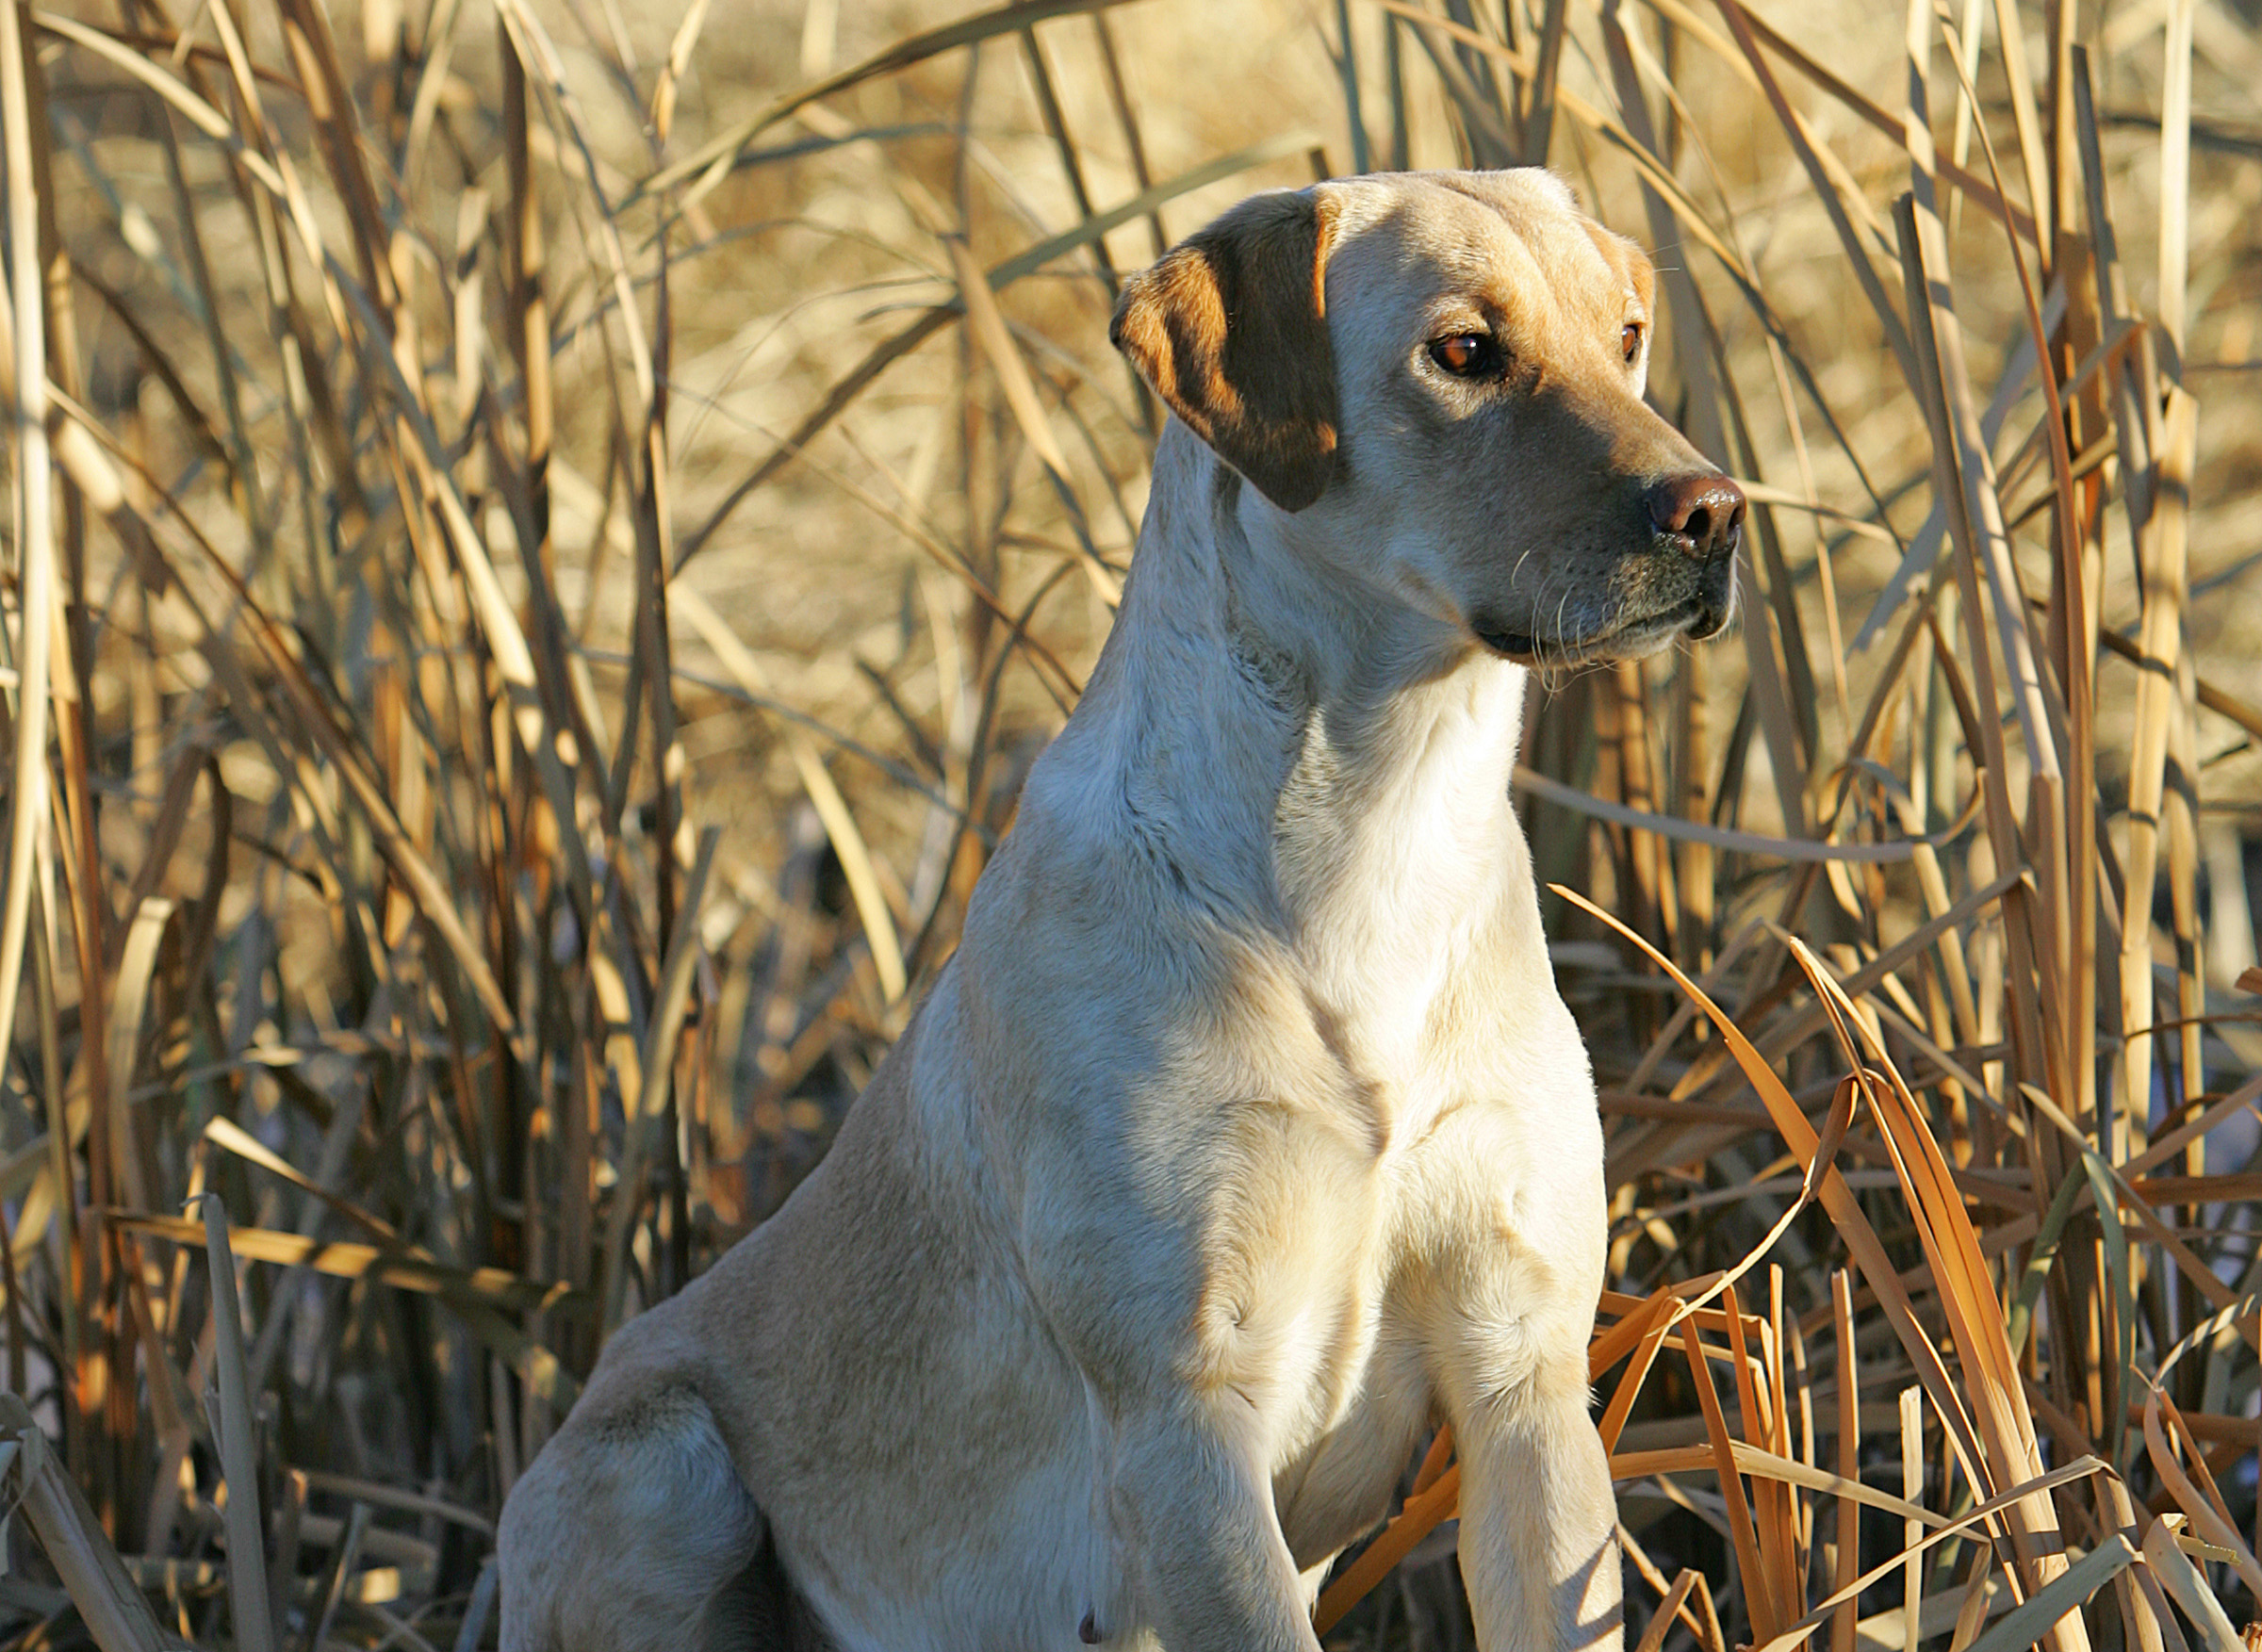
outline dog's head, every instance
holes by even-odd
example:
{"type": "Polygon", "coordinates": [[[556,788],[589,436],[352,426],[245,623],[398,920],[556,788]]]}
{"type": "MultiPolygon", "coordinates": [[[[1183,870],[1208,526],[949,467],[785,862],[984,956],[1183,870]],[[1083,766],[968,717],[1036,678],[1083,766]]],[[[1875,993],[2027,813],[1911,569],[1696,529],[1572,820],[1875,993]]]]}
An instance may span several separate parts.
{"type": "Polygon", "coordinates": [[[1628,658],[1723,630],[1732,613],[1744,495],[1642,400],[1652,331],[1653,268],[1641,250],[1588,219],[1551,173],[1526,171],[1380,175],[1256,196],[1227,213],[1126,284],[1110,334],[1176,416],[1282,512],[1289,539],[1500,654],[1533,664],[1628,658]]]}

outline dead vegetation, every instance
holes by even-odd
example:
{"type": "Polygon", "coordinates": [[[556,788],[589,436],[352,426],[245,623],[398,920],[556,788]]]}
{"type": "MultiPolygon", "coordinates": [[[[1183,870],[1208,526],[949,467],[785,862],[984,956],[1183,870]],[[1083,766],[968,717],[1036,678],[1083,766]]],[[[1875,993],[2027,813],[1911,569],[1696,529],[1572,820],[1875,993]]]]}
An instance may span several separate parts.
{"type": "MultiPolygon", "coordinates": [[[[77,4],[0,8],[13,515],[0,613],[0,742],[11,763],[0,913],[0,1249],[8,1366],[0,1447],[25,1534],[0,1593],[13,1644],[475,1647],[493,1636],[492,1518],[620,1317],[673,1290],[791,1189],[941,961],[1030,753],[1072,705],[1129,555],[1156,414],[1103,343],[1113,280],[1247,188],[1378,166],[1554,163],[1665,269],[1658,401],[1755,499],[1741,643],[1552,683],[1518,782],[1609,1119],[1615,1245],[1593,1361],[1628,1533],[1630,1645],[2232,1650],[2257,1601],[2256,1110],[2262,1077],[2249,868],[2262,850],[2259,547],[2262,38],[2221,1],[1749,10],[1741,0],[1031,1],[947,22],[802,1],[627,13],[609,0],[77,4]]],[[[1322,1596],[1331,1647],[1467,1644],[1446,1545],[1454,1481],[1446,1440],[1409,1471],[1407,1511],[1322,1596]]]]}

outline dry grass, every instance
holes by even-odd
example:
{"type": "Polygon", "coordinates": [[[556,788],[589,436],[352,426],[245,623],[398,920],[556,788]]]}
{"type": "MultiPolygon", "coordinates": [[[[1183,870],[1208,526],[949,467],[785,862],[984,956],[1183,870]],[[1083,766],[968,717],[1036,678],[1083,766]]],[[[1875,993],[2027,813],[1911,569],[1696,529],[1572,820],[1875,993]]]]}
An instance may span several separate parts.
{"type": "MultiPolygon", "coordinates": [[[[1156,412],[1103,345],[1113,278],[1245,189],[1338,169],[1549,160],[1659,253],[1666,298],[1656,399],[1756,499],[1742,642],[1548,685],[1520,780],[1566,990],[1593,1043],[1609,1126],[1615,1245],[1593,1364],[1620,1481],[1638,1646],[2230,1649],[2256,1611],[2258,1024],[2250,870],[2262,841],[2261,585],[2262,357],[2262,39],[2221,0],[1872,13],[1843,0],[1769,19],[1733,0],[1041,1],[949,24],[797,0],[631,16],[612,0],[170,6],[0,10],[14,513],[0,620],[0,737],[13,763],[0,910],[0,1183],[7,1364],[0,1455],[29,1534],[0,1591],[14,1645],[475,1646],[493,1635],[492,1518],[621,1317],[672,1291],[790,1190],[941,961],[1030,753],[1072,705],[1128,557],[1156,412]]],[[[1467,1644],[1443,1540],[1455,1483],[1445,1441],[1409,1476],[1407,1511],[1323,1599],[1331,1647],[1467,1644]]]]}

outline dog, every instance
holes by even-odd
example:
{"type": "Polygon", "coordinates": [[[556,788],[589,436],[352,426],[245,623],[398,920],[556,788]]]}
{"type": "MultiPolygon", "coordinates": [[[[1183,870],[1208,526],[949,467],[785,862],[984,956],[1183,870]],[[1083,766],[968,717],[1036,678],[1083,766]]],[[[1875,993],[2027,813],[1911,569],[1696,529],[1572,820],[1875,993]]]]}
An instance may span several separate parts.
{"type": "Polygon", "coordinates": [[[1379,1521],[1422,1437],[1450,1422],[1463,1468],[1459,1561],[1484,1652],[1563,1652],[1621,1644],[1609,1464],[1588,1411],[1587,1349],[1605,1263],[1603,1144],[1585,1050],[1552,981],[1528,850],[1508,798],[1529,671],[1640,656],[1729,622],[1743,495],[1642,400],[1654,312],[1649,261],[1584,215],[1553,174],[1529,171],[1366,176],[1250,198],[1126,283],[1110,333],[1169,410],[1129,584],[1080,705],[1028,775],[1017,820],[974,892],[960,946],[817,1167],[778,1213],[690,1285],[615,1335],[577,1406],[511,1493],[500,1527],[504,1652],[826,1648],[845,1652],[1041,1652],[1094,1645],[1188,1652],[1318,1652],[1310,1610],[1332,1560],[1379,1521]]]}

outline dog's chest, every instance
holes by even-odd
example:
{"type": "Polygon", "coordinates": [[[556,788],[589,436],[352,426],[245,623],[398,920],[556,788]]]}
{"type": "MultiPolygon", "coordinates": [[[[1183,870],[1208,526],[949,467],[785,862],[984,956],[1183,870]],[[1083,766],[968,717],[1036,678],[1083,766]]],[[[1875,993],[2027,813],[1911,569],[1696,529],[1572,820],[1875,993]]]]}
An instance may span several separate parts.
{"type": "Polygon", "coordinates": [[[1493,1016],[1476,1020],[1450,990],[1405,993],[1378,1013],[1327,1000],[1304,982],[1296,1021],[1236,1041],[1272,1052],[1272,1069],[1258,1088],[1270,1102],[1223,1116],[1208,1161],[1232,1169],[1214,1180],[1205,1239],[1205,1300],[1220,1317],[1214,1324],[1298,1419],[1290,1431],[1311,1437],[1336,1425],[1371,1384],[1377,1349],[1392,1335],[1394,1302],[1437,1248],[1488,1243],[1552,1201],[1555,1183],[1582,1183],[1599,1166],[1592,1101],[1574,1031],[1536,1039],[1493,1016]]]}
{"type": "Polygon", "coordinates": [[[1419,1341],[1418,1302],[1437,1267],[1477,1250],[1531,1254],[1536,1293],[1552,1295],[1557,1276],[1599,1262],[1601,1139],[1582,1044],[1548,975],[1478,968],[1453,957],[1397,973],[1395,993],[1294,971],[1296,1006],[1270,1029],[1244,1029],[1237,1044],[1273,1052],[1272,1107],[1252,1110],[1226,1126],[1233,1142],[1221,1160],[1233,1165],[1208,1228],[1208,1300],[1230,1304],[1227,1336],[1248,1359],[1247,1374],[1278,1400],[1282,1441],[1303,1450],[1342,1427],[1381,1393],[1416,1382],[1399,1350],[1419,1341]]]}
{"type": "Polygon", "coordinates": [[[1218,1342],[1234,1386],[1252,1401],[1262,1420],[1276,1512],[1299,1569],[1321,1563],[1385,1511],[1392,1488],[1431,1421],[1434,1404],[1417,1292],[1405,1288],[1414,1236],[1423,1226],[1417,1149],[1390,1139],[1392,1122],[1433,1108],[1421,1088],[1339,1074],[1335,1106],[1290,1123],[1256,1203],[1272,1214],[1261,1222],[1233,1218],[1213,1234],[1214,1280],[1232,1279],[1233,1321],[1218,1342]]]}

